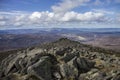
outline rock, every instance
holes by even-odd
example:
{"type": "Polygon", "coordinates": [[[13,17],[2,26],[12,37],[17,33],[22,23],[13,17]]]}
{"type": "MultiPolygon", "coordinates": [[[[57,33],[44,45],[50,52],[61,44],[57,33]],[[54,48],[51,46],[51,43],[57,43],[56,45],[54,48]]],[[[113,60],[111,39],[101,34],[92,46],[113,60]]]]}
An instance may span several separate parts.
{"type": "Polygon", "coordinates": [[[71,76],[73,76],[74,79],[74,78],[79,76],[79,73],[78,73],[79,72],[77,68],[77,63],[76,62],[77,57],[74,57],[72,60],[67,63],[72,68],[72,71],[71,72],[72,72],[72,75],[71,76]],[[76,76],[74,77],[74,76],[76,76]]]}
{"type": "Polygon", "coordinates": [[[77,62],[79,73],[83,73],[88,71],[92,68],[94,68],[95,62],[90,61],[84,58],[77,58],[77,62]]]}
{"type": "Polygon", "coordinates": [[[120,80],[120,75],[118,77],[117,75],[114,79],[113,77],[113,80],[120,80]]]}
{"type": "Polygon", "coordinates": [[[79,53],[67,53],[64,55],[65,56],[60,59],[67,63],[68,62],[76,56],[79,56],[79,53]]]}
{"type": "Polygon", "coordinates": [[[104,80],[111,80],[113,78],[111,75],[106,77],[105,78],[104,80]]]}
{"type": "Polygon", "coordinates": [[[54,75],[53,76],[58,80],[61,80],[62,77],[61,77],[60,73],[56,72],[52,74],[54,75]]]}
{"type": "Polygon", "coordinates": [[[16,68],[15,65],[15,64],[17,60],[17,58],[16,58],[12,60],[11,60],[7,67],[5,71],[5,75],[7,75],[13,70],[16,68]]]}
{"type": "Polygon", "coordinates": [[[91,69],[87,74],[91,75],[92,74],[96,73],[100,70],[96,69],[91,69]]]}
{"type": "Polygon", "coordinates": [[[100,48],[96,48],[91,51],[90,48],[91,50],[90,46],[82,44],[80,44],[77,42],[66,39],[62,39],[56,42],[45,44],[39,47],[35,47],[31,49],[30,48],[28,49],[19,51],[15,54],[10,55],[1,62],[0,67],[0,80],[120,80],[120,57],[114,56],[109,55],[111,54],[106,54],[102,52],[96,51],[100,48]]]}
{"type": "Polygon", "coordinates": [[[50,58],[47,56],[43,57],[41,57],[41,59],[37,62],[31,66],[29,66],[27,72],[28,74],[36,77],[40,79],[41,80],[52,80],[52,74],[51,70],[52,64],[50,58]]]}
{"type": "Polygon", "coordinates": [[[67,64],[61,64],[60,67],[60,73],[63,75],[61,76],[65,78],[66,77],[67,78],[71,76],[72,76],[72,68],[67,64]]]}
{"type": "Polygon", "coordinates": [[[105,78],[105,74],[96,70],[95,71],[94,73],[94,69],[92,73],[92,71],[90,71],[86,73],[80,74],[79,79],[82,80],[104,80],[105,78]]]}
{"type": "Polygon", "coordinates": [[[11,55],[9,56],[7,57],[9,58],[4,59],[1,64],[1,66],[0,66],[2,70],[0,71],[2,72],[1,75],[2,77],[3,75],[7,76],[9,72],[12,68],[14,65],[15,61],[13,60],[16,60],[16,55],[11,55]]]}
{"type": "Polygon", "coordinates": [[[118,75],[113,76],[113,80],[120,80],[120,74],[116,74],[118,75]]]}
{"type": "Polygon", "coordinates": [[[70,79],[71,80],[75,80],[76,78],[77,76],[78,78],[78,70],[76,66],[77,66],[76,61],[75,63],[76,58],[77,57],[74,58],[70,61],[68,63],[62,64],[60,66],[60,72],[63,78],[69,80],[70,79]]]}
{"type": "Polygon", "coordinates": [[[86,73],[82,73],[82,75],[81,73],[78,80],[88,80],[88,78],[86,73]]]}
{"type": "Polygon", "coordinates": [[[72,48],[68,47],[66,48],[64,48],[61,50],[56,51],[56,55],[63,56],[64,56],[65,53],[68,53],[72,51],[72,48]]]}

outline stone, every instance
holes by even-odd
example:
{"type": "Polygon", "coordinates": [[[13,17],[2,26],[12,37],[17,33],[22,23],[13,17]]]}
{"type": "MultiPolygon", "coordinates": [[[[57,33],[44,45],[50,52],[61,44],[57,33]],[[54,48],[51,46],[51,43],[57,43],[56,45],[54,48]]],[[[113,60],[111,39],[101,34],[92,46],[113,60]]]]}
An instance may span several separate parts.
{"type": "Polygon", "coordinates": [[[84,58],[77,58],[76,62],[77,60],[77,63],[79,72],[81,73],[89,71],[91,68],[94,68],[95,62],[90,61],[84,58]]]}
{"type": "Polygon", "coordinates": [[[56,72],[52,74],[54,75],[53,76],[57,79],[60,80],[62,78],[60,74],[61,73],[56,72]]]}
{"type": "Polygon", "coordinates": [[[2,61],[1,60],[0,69],[0,80],[120,80],[120,57],[115,56],[111,56],[110,54],[103,53],[104,51],[99,52],[99,48],[95,48],[95,50],[94,52],[94,47],[88,46],[89,45],[85,46],[84,44],[80,44],[77,42],[72,41],[67,39],[62,39],[62,41],[59,41],[55,42],[45,45],[45,44],[39,47],[35,47],[32,49],[26,49],[16,52],[16,54],[9,55],[9,56],[2,61]],[[90,47],[93,48],[91,51],[90,48],[90,47]]]}
{"type": "Polygon", "coordinates": [[[68,62],[76,56],[79,56],[79,54],[75,53],[77,54],[73,53],[67,53],[64,55],[65,56],[60,59],[67,63],[68,62]]]}
{"type": "Polygon", "coordinates": [[[120,80],[120,76],[118,76],[113,79],[114,80],[120,80]]]}
{"type": "Polygon", "coordinates": [[[30,75],[31,75],[35,76],[41,80],[52,80],[52,76],[51,73],[52,75],[51,70],[52,64],[49,57],[47,56],[43,56],[45,57],[41,57],[40,60],[31,66],[28,67],[27,73],[30,75]]]}

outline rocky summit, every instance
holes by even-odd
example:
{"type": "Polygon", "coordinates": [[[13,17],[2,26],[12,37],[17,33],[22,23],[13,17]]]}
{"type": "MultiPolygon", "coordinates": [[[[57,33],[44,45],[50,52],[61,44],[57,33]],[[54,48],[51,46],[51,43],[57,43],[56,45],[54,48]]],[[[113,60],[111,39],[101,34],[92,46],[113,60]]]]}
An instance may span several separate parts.
{"type": "Polygon", "coordinates": [[[0,80],[120,80],[120,59],[119,54],[113,51],[100,48],[96,47],[93,47],[89,45],[85,45],[75,41],[72,41],[66,38],[62,38],[54,42],[44,44],[39,46],[28,48],[21,50],[18,51],[14,54],[10,54],[9,56],[2,60],[1,64],[0,65],[0,80]]]}

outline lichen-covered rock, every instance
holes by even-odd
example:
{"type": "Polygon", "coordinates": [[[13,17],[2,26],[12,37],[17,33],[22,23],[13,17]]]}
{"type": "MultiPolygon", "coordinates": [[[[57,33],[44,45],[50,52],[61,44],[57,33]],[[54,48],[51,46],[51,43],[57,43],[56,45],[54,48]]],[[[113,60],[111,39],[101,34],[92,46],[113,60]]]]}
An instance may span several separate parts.
{"type": "Polygon", "coordinates": [[[110,54],[107,54],[95,51],[98,49],[98,48],[94,51],[90,51],[91,47],[82,45],[77,42],[69,40],[65,38],[52,43],[46,44],[32,49],[28,49],[20,51],[18,51],[18,53],[10,55],[1,62],[0,67],[0,80],[120,80],[120,57],[114,56],[116,55],[111,56],[110,54]]]}
{"type": "Polygon", "coordinates": [[[76,57],[74,58],[70,61],[68,63],[62,64],[60,66],[60,72],[63,78],[66,79],[73,78],[71,79],[76,79],[77,76],[78,78],[78,71],[76,61],[76,57]]]}
{"type": "Polygon", "coordinates": [[[28,75],[36,76],[38,79],[43,80],[52,80],[52,74],[51,67],[52,69],[52,64],[50,60],[50,57],[46,56],[42,57],[41,57],[39,61],[32,65],[28,67],[27,71],[28,75]]]}
{"type": "Polygon", "coordinates": [[[77,61],[78,68],[80,73],[83,73],[88,71],[92,68],[94,68],[95,62],[90,61],[84,58],[77,58],[76,62],[77,61]]]}

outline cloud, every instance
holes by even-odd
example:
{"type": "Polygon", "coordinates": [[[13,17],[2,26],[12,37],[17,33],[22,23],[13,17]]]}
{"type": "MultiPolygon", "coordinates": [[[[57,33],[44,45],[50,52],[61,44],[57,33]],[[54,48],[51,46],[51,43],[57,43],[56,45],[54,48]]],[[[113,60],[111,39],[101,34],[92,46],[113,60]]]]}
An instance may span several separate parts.
{"type": "Polygon", "coordinates": [[[12,16],[16,15],[14,16],[18,15],[23,14],[28,14],[28,12],[22,11],[0,11],[0,15],[14,15],[12,16]]]}
{"type": "Polygon", "coordinates": [[[0,20],[3,20],[5,17],[4,16],[0,16],[0,20]]]}
{"type": "Polygon", "coordinates": [[[91,22],[96,21],[94,22],[101,21],[104,19],[104,14],[103,13],[89,12],[83,13],[83,14],[72,11],[73,12],[66,12],[62,18],[60,19],[63,21],[71,21],[84,22],[91,22]]]}
{"type": "Polygon", "coordinates": [[[40,19],[42,14],[39,12],[33,12],[30,16],[29,18],[32,20],[40,19]]]}
{"type": "Polygon", "coordinates": [[[116,18],[116,22],[120,23],[120,13],[118,14],[117,14],[116,18]]]}
{"type": "MultiPolygon", "coordinates": [[[[62,0],[62,2],[61,2],[56,5],[52,6],[52,10],[54,11],[51,12],[47,11],[43,11],[39,12],[39,11],[32,12],[16,11],[7,11],[9,12],[1,11],[0,14],[0,26],[13,26],[17,27],[17,26],[21,27],[23,26],[27,27],[31,26],[44,27],[48,27],[65,26],[70,26],[72,25],[81,26],[93,24],[98,24],[115,23],[115,19],[112,17],[111,16],[111,15],[114,16],[114,13],[111,11],[97,9],[93,9],[89,11],[87,11],[83,13],[72,11],[72,9],[82,5],[85,4],[91,0],[62,0]]],[[[100,0],[96,0],[96,4],[100,4],[100,0]]],[[[120,21],[119,19],[118,21],[120,21]]]]}
{"type": "Polygon", "coordinates": [[[89,1],[90,0],[62,0],[62,2],[61,2],[56,5],[52,6],[52,8],[53,12],[57,13],[61,13],[62,11],[62,13],[70,10],[76,7],[80,6],[89,1]]]}
{"type": "Polygon", "coordinates": [[[120,0],[106,0],[107,4],[114,3],[118,3],[119,5],[120,1],[120,0]]]}
{"type": "Polygon", "coordinates": [[[6,16],[4,15],[0,15],[0,28],[2,25],[2,27],[6,25],[7,24],[7,20],[8,20],[6,16]]]}
{"type": "MultiPolygon", "coordinates": [[[[18,14],[13,16],[9,15],[9,16],[7,15],[5,16],[9,18],[5,19],[4,18],[6,17],[1,17],[6,15],[2,15],[0,18],[1,21],[5,21],[0,23],[3,25],[3,24],[6,25],[4,24],[11,26],[9,25],[14,26],[32,26],[30,25],[35,26],[41,26],[39,27],[43,26],[41,27],[45,26],[49,26],[53,25],[52,26],[65,24],[69,25],[68,24],[70,25],[74,23],[76,24],[77,23],[94,23],[92,22],[97,23],[104,22],[105,20],[108,21],[105,19],[105,15],[104,13],[91,11],[83,13],[73,12],[75,11],[70,11],[63,13],[56,13],[47,11],[43,12],[45,11],[41,12],[33,12],[28,14],[24,13],[18,15],[18,14]]],[[[15,14],[14,12],[13,14],[15,14]]]]}
{"type": "Polygon", "coordinates": [[[4,26],[6,23],[5,21],[0,21],[0,26],[4,26]]]}
{"type": "Polygon", "coordinates": [[[4,15],[0,15],[0,21],[8,20],[6,19],[8,18],[4,15]]]}
{"type": "Polygon", "coordinates": [[[28,20],[32,22],[30,23],[34,23],[34,22],[38,23],[38,24],[47,22],[47,23],[62,22],[69,22],[74,21],[72,22],[78,21],[76,22],[81,22],[90,21],[88,22],[96,21],[100,21],[104,19],[104,14],[103,13],[91,12],[81,13],[83,14],[72,11],[67,12],[63,14],[59,13],[50,12],[46,11],[48,12],[33,12],[30,16],[29,14],[29,19],[31,20],[28,20]],[[34,15],[35,14],[37,15],[34,15]]]}
{"type": "Polygon", "coordinates": [[[93,12],[102,13],[109,15],[114,15],[116,13],[114,12],[102,9],[92,9],[93,12]]]}
{"type": "Polygon", "coordinates": [[[94,5],[102,5],[104,3],[99,0],[96,0],[94,3],[94,5]]]}
{"type": "Polygon", "coordinates": [[[120,0],[115,0],[116,3],[120,3],[120,0]]]}
{"type": "Polygon", "coordinates": [[[22,14],[23,15],[15,16],[15,21],[21,21],[25,19],[26,17],[26,15],[22,14]]]}

